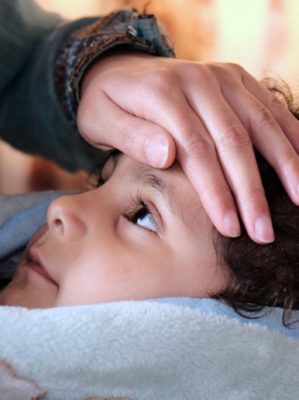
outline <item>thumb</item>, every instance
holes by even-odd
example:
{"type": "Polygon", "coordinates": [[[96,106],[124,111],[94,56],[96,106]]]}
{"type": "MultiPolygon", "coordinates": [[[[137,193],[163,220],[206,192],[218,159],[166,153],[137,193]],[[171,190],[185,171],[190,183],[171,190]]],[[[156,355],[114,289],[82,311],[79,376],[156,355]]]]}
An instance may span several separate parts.
{"type": "Polygon", "coordinates": [[[89,107],[83,104],[79,107],[77,123],[79,131],[86,141],[95,147],[104,150],[115,148],[128,155],[140,162],[158,168],[168,168],[175,161],[176,153],[175,141],[168,131],[162,127],[152,122],[131,114],[121,108],[116,104],[107,98],[103,97],[101,101],[93,104],[89,103],[89,107]]]}
{"type": "Polygon", "coordinates": [[[142,162],[150,165],[157,168],[167,168],[172,165],[175,159],[175,146],[173,138],[169,134],[165,132],[161,132],[161,128],[156,126],[152,123],[141,121],[141,124],[145,124],[143,128],[149,133],[144,133],[142,140],[143,140],[143,152],[144,156],[142,157],[135,156],[131,154],[132,157],[137,158],[142,162]],[[160,129],[160,133],[156,132],[160,129]]]}

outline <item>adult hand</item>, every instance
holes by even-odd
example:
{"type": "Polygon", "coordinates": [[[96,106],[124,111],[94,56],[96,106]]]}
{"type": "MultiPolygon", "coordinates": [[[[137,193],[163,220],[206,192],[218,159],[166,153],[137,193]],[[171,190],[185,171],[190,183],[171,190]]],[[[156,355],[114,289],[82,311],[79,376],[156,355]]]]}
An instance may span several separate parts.
{"type": "Polygon", "coordinates": [[[198,63],[133,53],[108,56],[97,63],[89,70],[83,82],[77,122],[82,136],[94,146],[104,150],[116,148],[140,161],[159,168],[167,168],[177,159],[199,195],[202,203],[213,224],[223,235],[235,237],[240,233],[239,213],[250,237],[258,243],[270,242],[275,239],[268,207],[253,151],[253,144],[275,169],[293,202],[299,205],[299,123],[289,111],[240,66],[234,64],[198,63]]]}

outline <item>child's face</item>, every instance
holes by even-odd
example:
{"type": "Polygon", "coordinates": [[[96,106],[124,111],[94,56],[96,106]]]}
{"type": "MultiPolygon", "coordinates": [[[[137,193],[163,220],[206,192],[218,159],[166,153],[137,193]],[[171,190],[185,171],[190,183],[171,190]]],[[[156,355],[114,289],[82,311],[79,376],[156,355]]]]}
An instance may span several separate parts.
{"type": "Polygon", "coordinates": [[[19,305],[31,308],[100,303],[114,301],[178,296],[207,297],[224,288],[227,280],[226,271],[218,265],[212,238],[212,226],[201,205],[197,195],[178,164],[165,171],[160,171],[141,164],[124,155],[110,158],[103,170],[102,177],[105,183],[98,188],[80,194],[64,196],[53,201],[48,210],[47,224],[40,229],[30,242],[22,258],[14,279],[1,293],[1,302],[8,305],[19,305]]]}

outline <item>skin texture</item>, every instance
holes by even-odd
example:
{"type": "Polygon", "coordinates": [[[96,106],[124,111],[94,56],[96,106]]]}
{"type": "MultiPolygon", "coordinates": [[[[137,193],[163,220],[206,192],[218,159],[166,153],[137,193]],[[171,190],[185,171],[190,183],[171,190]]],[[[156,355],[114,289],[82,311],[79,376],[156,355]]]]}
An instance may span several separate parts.
{"type": "Polygon", "coordinates": [[[134,53],[110,55],[96,63],[88,71],[83,82],[77,122],[82,136],[93,145],[104,150],[116,148],[142,162],[161,168],[167,168],[177,160],[196,191],[204,208],[215,226],[223,235],[234,237],[240,235],[240,217],[250,237],[259,244],[273,241],[274,235],[268,207],[253,151],[253,144],[275,169],[293,202],[299,205],[299,160],[297,152],[299,148],[298,121],[269,92],[241,67],[234,64],[198,63],[134,53]]]}
{"type": "Polygon", "coordinates": [[[202,206],[194,189],[178,164],[163,172],[140,163],[125,155],[119,155],[110,158],[102,172],[103,184],[97,188],[79,194],[60,197],[52,202],[49,208],[47,217],[48,223],[40,229],[30,242],[22,258],[14,279],[0,294],[0,304],[24,306],[30,308],[38,308],[84,304],[91,304],[122,300],[137,300],[150,298],[180,296],[199,297],[207,297],[224,288],[228,279],[226,270],[218,265],[212,236],[213,228],[202,206]]]}

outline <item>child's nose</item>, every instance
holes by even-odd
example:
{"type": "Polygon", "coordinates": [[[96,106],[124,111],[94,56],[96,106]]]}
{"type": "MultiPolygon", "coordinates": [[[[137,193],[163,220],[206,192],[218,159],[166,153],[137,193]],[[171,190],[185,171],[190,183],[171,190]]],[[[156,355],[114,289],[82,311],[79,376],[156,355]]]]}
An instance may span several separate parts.
{"type": "Polygon", "coordinates": [[[54,200],[50,205],[48,209],[47,218],[48,224],[50,230],[54,230],[55,234],[60,236],[62,239],[67,240],[75,241],[79,240],[83,238],[87,231],[87,227],[84,216],[84,208],[77,197],[79,194],[77,195],[69,195],[60,197],[54,200]]]}

